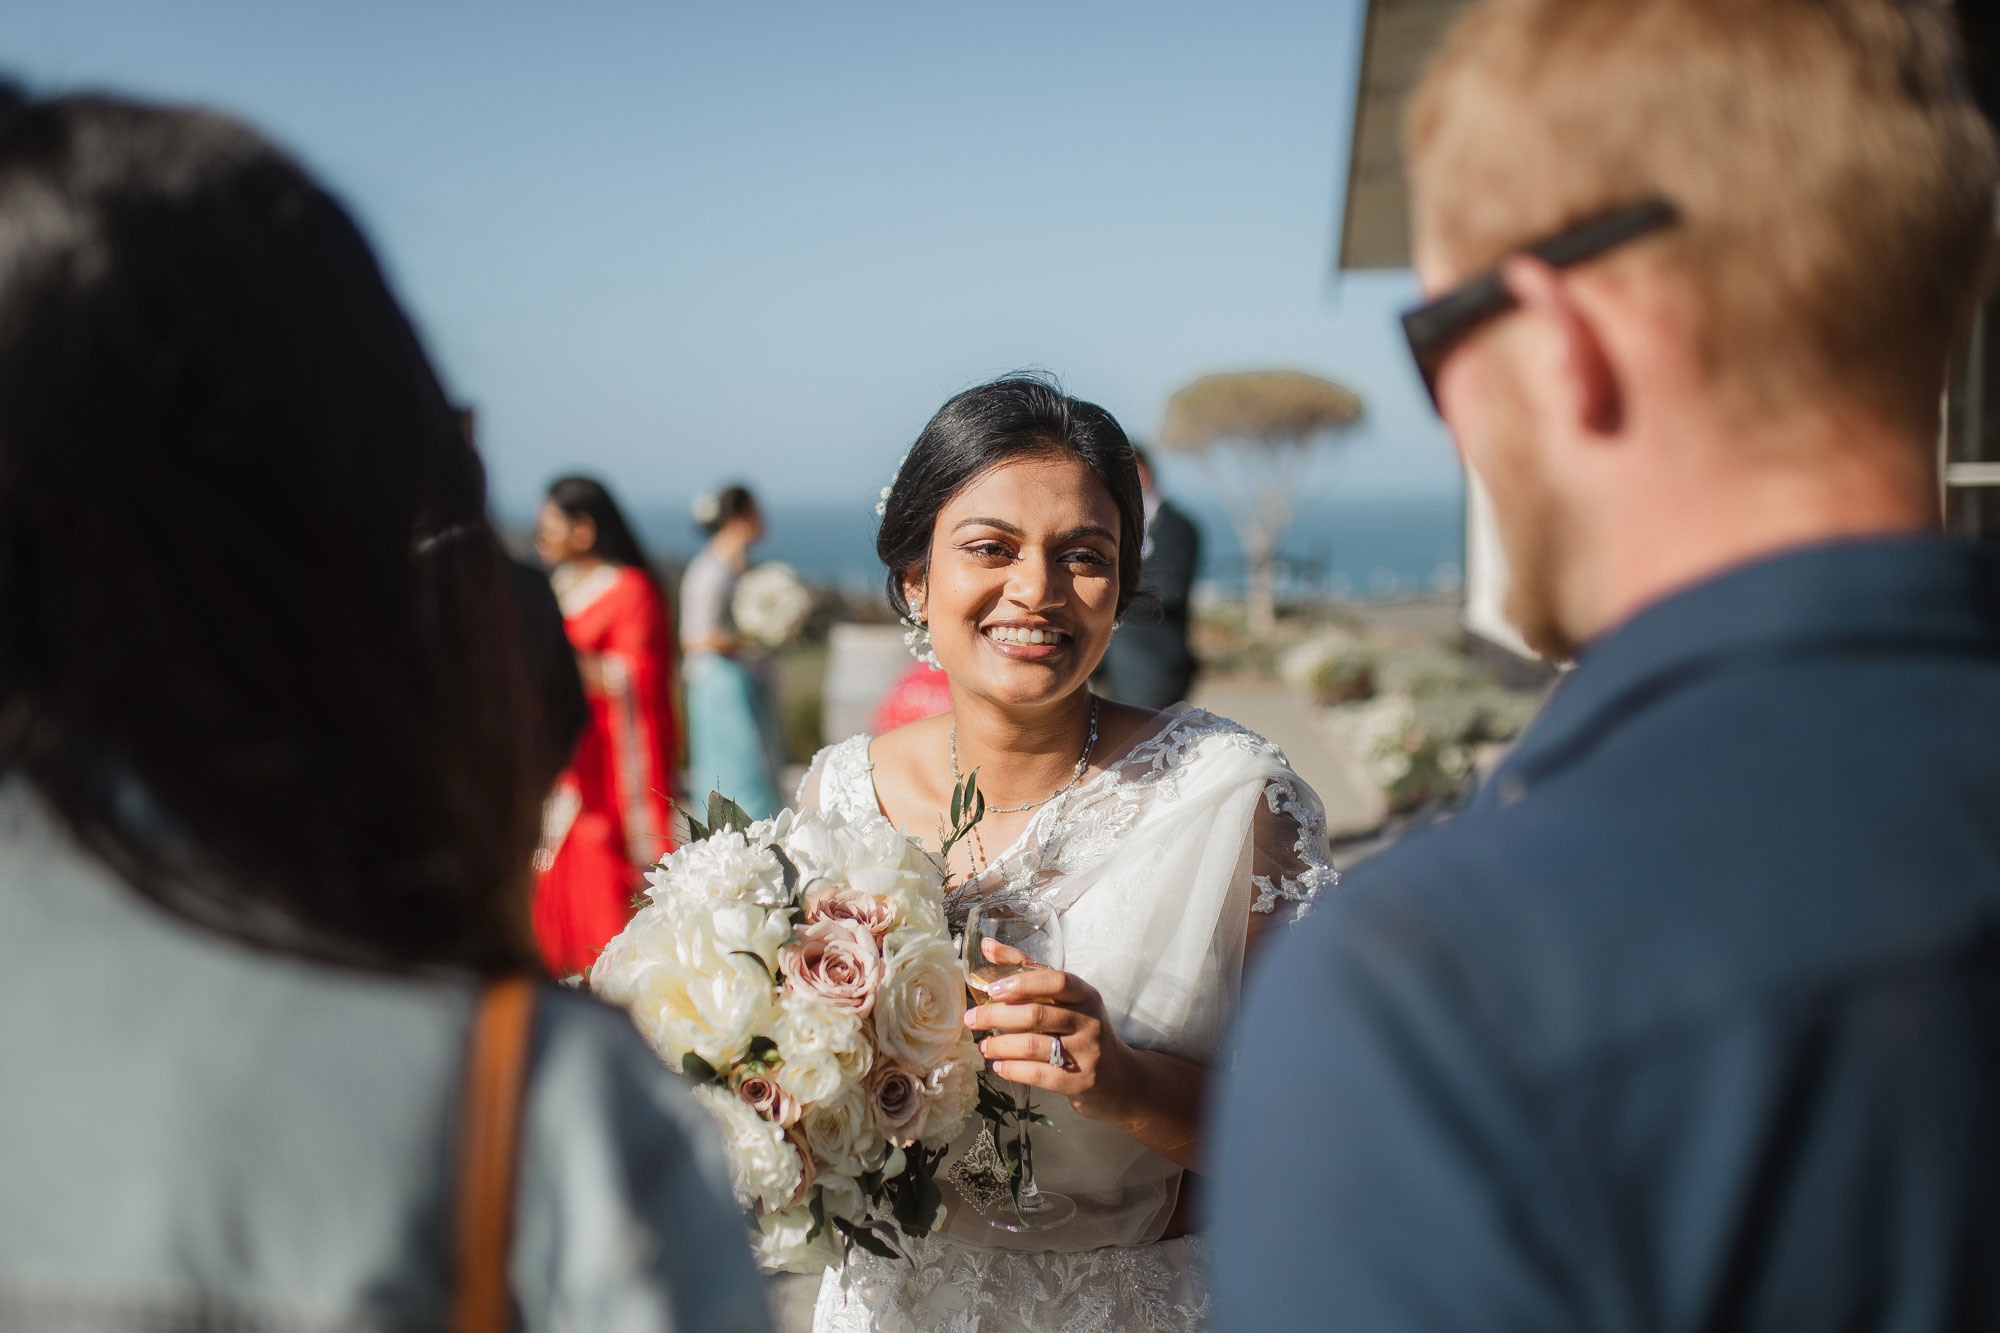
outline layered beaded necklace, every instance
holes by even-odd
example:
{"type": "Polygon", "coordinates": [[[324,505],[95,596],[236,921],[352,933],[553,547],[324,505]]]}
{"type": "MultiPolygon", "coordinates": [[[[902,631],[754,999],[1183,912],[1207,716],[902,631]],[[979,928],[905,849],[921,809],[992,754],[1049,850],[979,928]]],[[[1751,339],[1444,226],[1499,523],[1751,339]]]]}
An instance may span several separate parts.
{"type": "MultiPolygon", "coordinates": [[[[1072,776],[1066,784],[1038,800],[1011,807],[986,806],[986,813],[993,814],[1017,813],[1032,810],[1072,791],[1081,781],[1087,771],[1099,735],[1099,701],[1093,694],[1090,705],[1088,733],[1083,751],[1074,766],[1072,776]]],[[[975,824],[971,831],[973,846],[977,861],[976,870],[982,874],[989,864],[978,829],[975,824]]],[[[950,735],[950,759],[952,776],[955,784],[962,780],[956,741],[955,719],[950,735]]]]}

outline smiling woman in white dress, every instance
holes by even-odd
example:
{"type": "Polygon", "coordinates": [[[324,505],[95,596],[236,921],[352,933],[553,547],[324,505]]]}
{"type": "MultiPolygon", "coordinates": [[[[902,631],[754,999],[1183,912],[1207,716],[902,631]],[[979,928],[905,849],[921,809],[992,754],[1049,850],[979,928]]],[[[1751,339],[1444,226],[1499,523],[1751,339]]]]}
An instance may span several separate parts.
{"type": "Polygon", "coordinates": [[[968,1017],[996,1074],[1034,1090],[1056,1127],[1034,1131],[1037,1181],[1076,1200],[1077,1216],[1056,1229],[1016,1234],[986,1224],[971,1198],[993,1149],[982,1123],[954,1145],[942,1178],[951,1215],[943,1233],[911,1246],[912,1264],[858,1253],[824,1280],[814,1320],[819,1332],[1185,1330],[1204,1326],[1207,1298],[1184,1178],[1199,1167],[1206,1065],[1236,1003],[1244,957],[1279,909],[1296,916],[1330,882],[1320,804],[1273,745],[1229,721],[1183,706],[1161,713],[1096,699],[1087,685],[1138,586],[1143,510],[1131,446],[1111,415],[1035,378],[1010,378],[972,389],[950,400],[924,430],[886,498],[877,551],[889,569],[889,594],[948,673],[954,711],[875,737],[858,736],[820,752],[801,787],[801,803],[851,813],[880,811],[934,850],[957,774],[978,769],[988,816],[950,855],[958,904],[989,894],[1034,895],[1061,912],[1068,971],[1027,971],[998,984],[968,1017]]]}

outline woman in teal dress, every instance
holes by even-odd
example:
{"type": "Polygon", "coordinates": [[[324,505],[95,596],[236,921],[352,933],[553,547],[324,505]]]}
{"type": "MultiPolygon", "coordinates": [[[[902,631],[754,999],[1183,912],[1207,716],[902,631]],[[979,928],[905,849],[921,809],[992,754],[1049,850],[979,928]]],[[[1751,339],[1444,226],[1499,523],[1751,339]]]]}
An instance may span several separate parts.
{"type": "Polygon", "coordinates": [[[688,788],[699,804],[704,793],[718,790],[755,818],[769,817],[780,808],[777,780],[778,755],[768,685],[744,657],[745,639],[737,632],[731,608],[737,582],[749,564],[749,552],[765,533],[761,511],[748,488],[732,486],[696,501],[694,516],[710,537],[684,574],[680,603],[680,628],[687,696],[688,788]]]}

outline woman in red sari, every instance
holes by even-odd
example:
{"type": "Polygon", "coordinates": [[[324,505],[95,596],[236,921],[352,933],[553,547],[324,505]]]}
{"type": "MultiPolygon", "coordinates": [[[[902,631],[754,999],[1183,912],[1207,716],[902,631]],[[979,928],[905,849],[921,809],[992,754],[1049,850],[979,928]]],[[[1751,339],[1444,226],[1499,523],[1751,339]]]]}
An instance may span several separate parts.
{"type": "Polygon", "coordinates": [[[645,871],[670,850],[678,732],[672,705],[674,665],[670,617],[638,543],[606,488],[592,478],[568,477],[553,483],[539,517],[535,545],[548,564],[590,705],[590,717],[574,756],[548,801],[534,912],[537,939],[552,975],[563,977],[583,972],[628,919],[645,871]]]}

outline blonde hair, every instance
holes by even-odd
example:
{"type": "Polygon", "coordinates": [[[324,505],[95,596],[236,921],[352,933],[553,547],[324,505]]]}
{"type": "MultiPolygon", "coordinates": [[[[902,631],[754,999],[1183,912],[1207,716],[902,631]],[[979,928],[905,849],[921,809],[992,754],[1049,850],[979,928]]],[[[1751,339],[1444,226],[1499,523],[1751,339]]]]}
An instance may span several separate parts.
{"type": "Polygon", "coordinates": [[[1897,422],[1933,425],[1950,352],[1980,294],[1993,245],[1996,163],[1993,133],[1970,98],[1953,18],[1936,0],[1479,0],[1456,23],[1413,98],[1407,128],[1414,215],[1421,235],[1451,269],[1465,274],[1542,235],[1609,208],[1662,196],[1679,208],[1683,222],[1605,263],[1666,262],[1691,282],[1698,308],[1695,335],[1708,370],[1759,409],[1831,392],[1856,395],[1897,422]]]}

